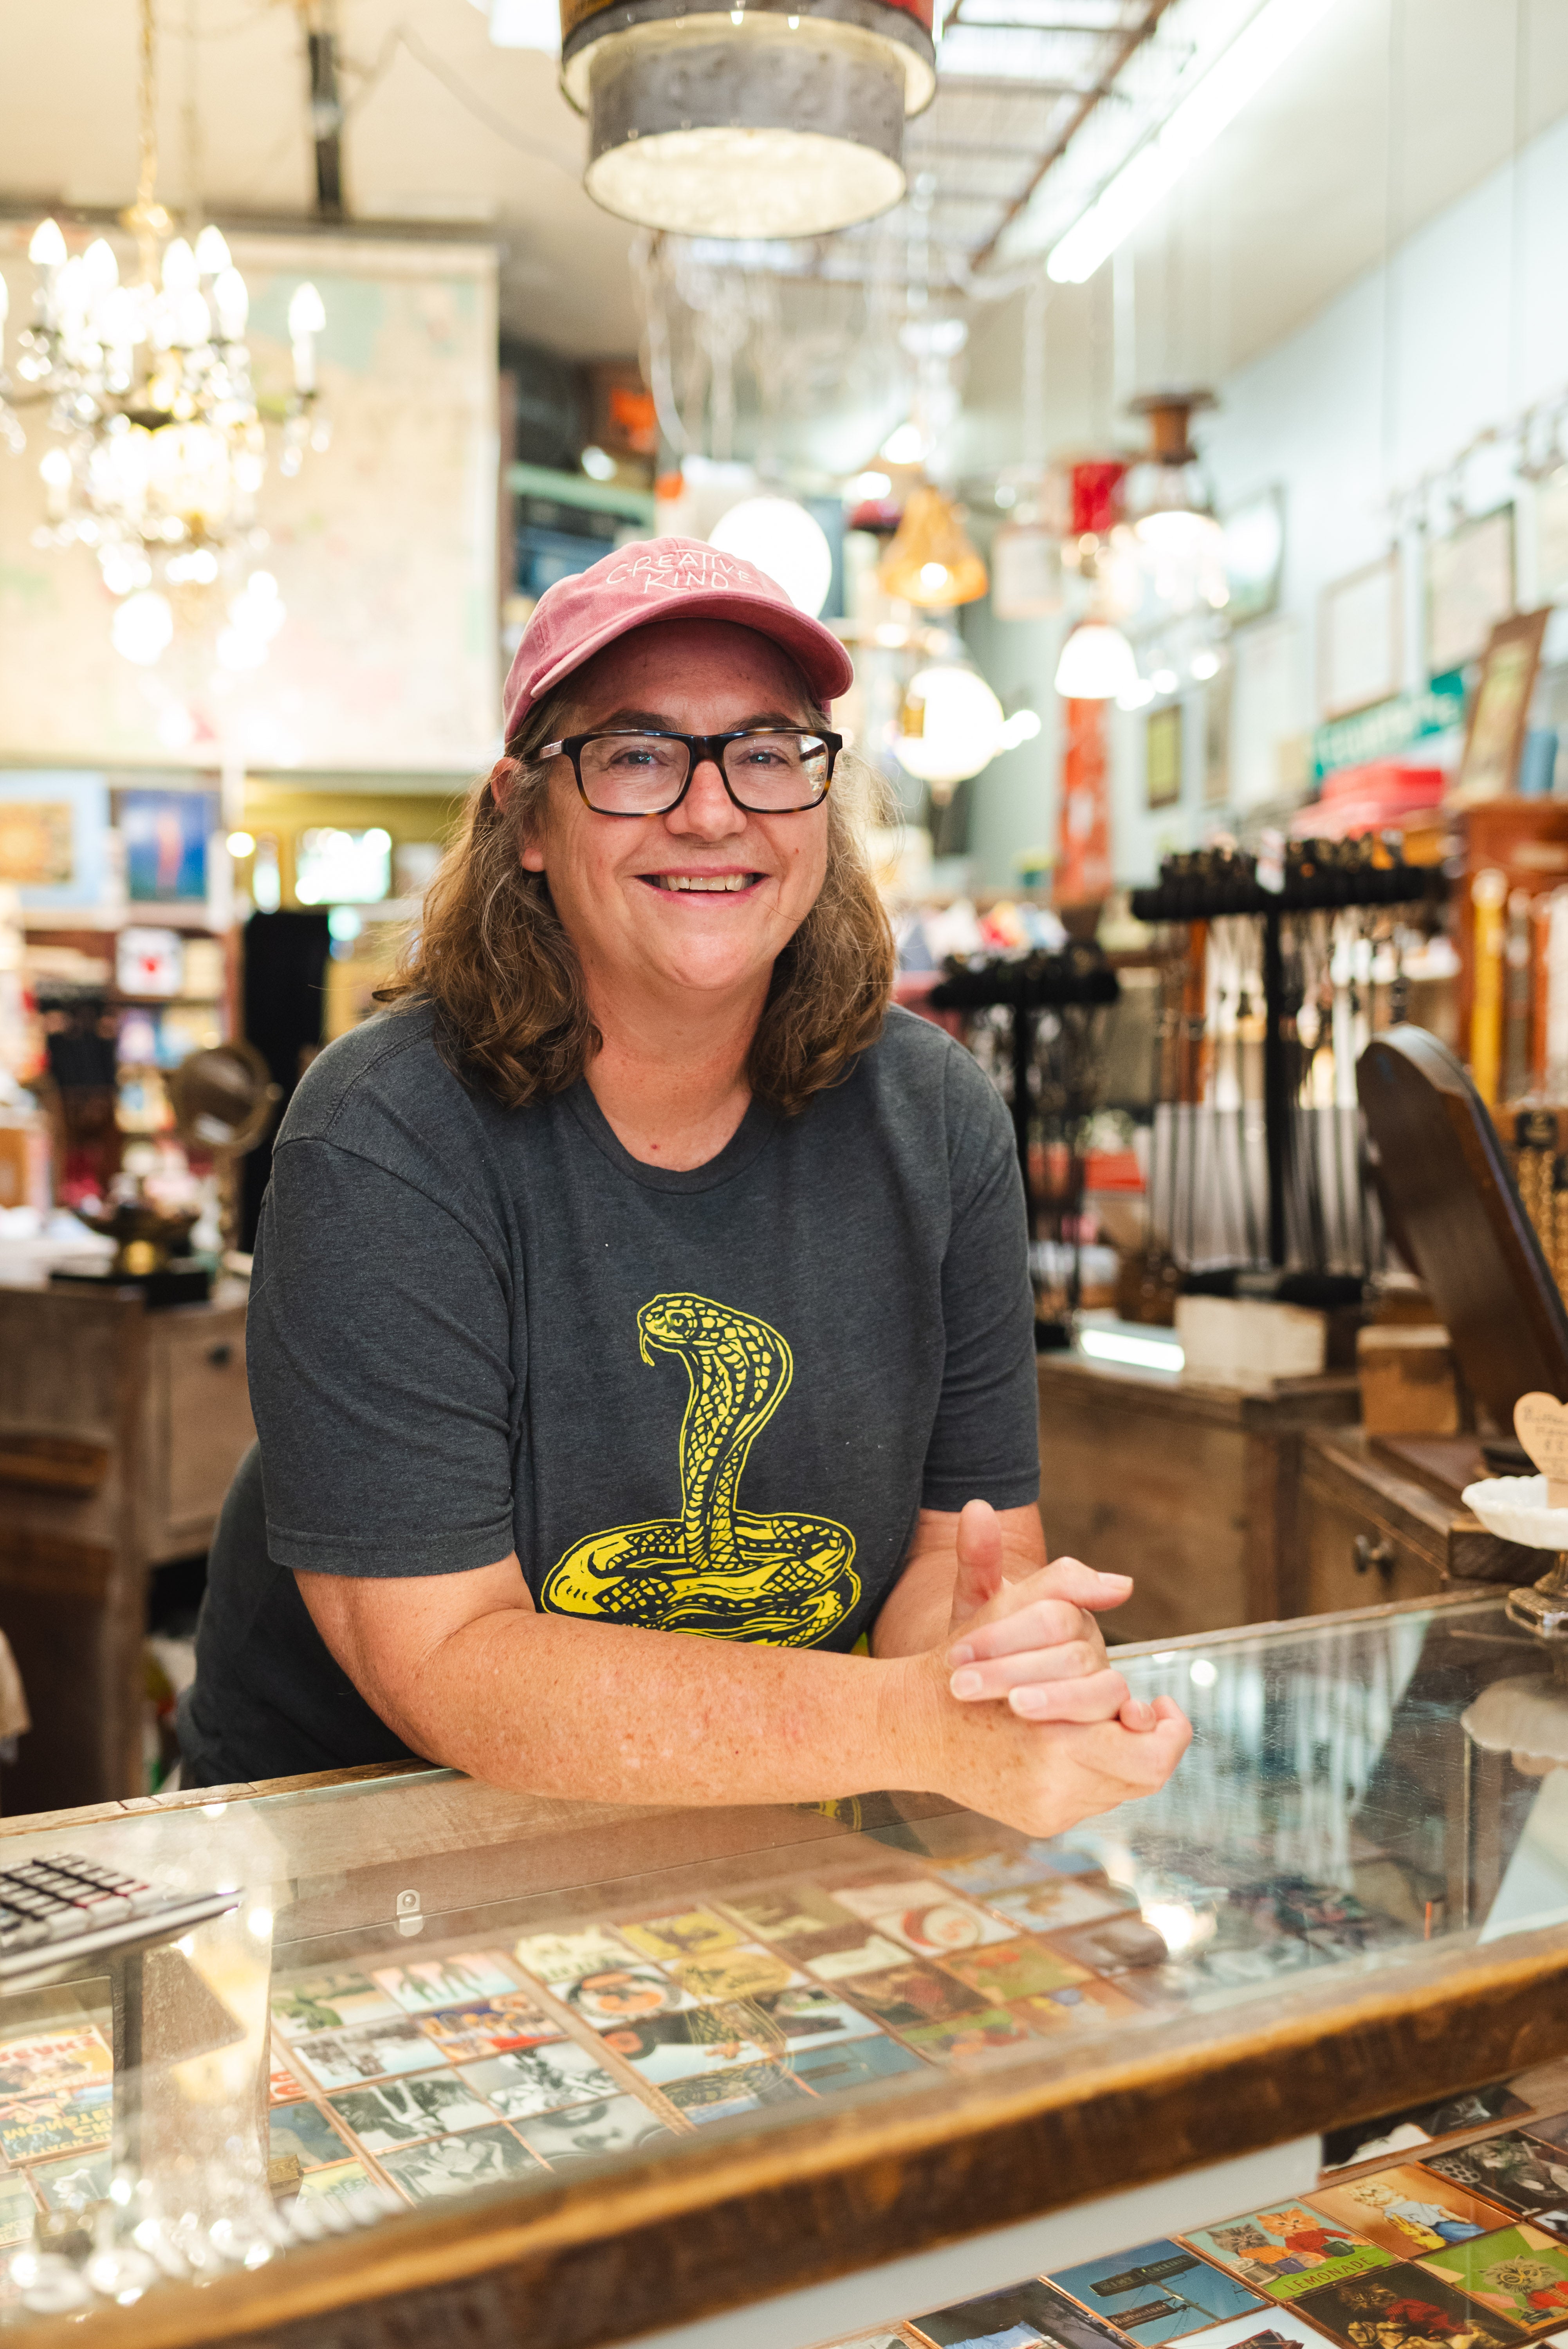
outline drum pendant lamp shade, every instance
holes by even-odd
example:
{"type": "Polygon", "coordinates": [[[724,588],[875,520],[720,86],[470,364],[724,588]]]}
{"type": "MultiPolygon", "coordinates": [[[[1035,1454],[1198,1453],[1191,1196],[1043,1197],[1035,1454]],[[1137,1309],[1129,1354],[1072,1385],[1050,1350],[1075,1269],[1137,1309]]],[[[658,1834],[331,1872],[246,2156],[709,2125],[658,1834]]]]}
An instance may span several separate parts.
{"type": "Polygon", "coordinates": [[[928,609],[950,608],[976,600],[988,591],[987,566],[968,539],[956,504],[929,484],[921,484],[910,492],[900,525],[878,568],[878,581],[886,593],[928,609]]]}
{"type": "Polygon", "coordinates": [[[645,226],[680,234],[735,239],[812,238],[889,210],[905,193],[902,144],[905,119],[928,105],[936,87],[929,0],[820,0],[792,14],[765,7],[682,7],[678,0],[620,0],[596,7],[562,0],[562,90],[590,120],[587,191],[605,210],[645,226]]]}

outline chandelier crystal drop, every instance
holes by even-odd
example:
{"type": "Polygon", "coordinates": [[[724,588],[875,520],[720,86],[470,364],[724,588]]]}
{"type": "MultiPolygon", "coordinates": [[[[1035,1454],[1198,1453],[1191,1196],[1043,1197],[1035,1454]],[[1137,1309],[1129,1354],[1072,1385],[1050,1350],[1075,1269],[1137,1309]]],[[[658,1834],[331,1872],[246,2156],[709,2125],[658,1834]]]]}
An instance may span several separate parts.
{"type": "MultiPolygon", "coordinates": [[[[16,409],[39,406],[56,440],[39,460],[47,517],[32,534],[37,547],[83,545],[96,554],[106,587],[119,599],[214,586],[231,553],[257,543],[255,503],[270,461],[267,436],[252,383],[247,287],[217,226],[207,223],[191,243],[157,200],[156,51],[153,0],[140,0],[140,172],[136,202],[120,217],[138,243],[138,274],[126,284],[113,245],[101,234],[74,253],[54,219],[39,223],[27,250],[37,276],[31,320],[16,335],[14,365],[5,374],[4,282],[0,280],[0,437],[18,454],[24,442],[16,409]]],[[[299,285],[289,305],[294,385],[283,409],[282,472],[296,473],[307,446],[325,447],[325,426],[312,416],[317,396],[316,342],[326,316],[315,286],[299,285]]],[[[145,648],[163,631],[143,624],[120,633],[145,648]]]]}

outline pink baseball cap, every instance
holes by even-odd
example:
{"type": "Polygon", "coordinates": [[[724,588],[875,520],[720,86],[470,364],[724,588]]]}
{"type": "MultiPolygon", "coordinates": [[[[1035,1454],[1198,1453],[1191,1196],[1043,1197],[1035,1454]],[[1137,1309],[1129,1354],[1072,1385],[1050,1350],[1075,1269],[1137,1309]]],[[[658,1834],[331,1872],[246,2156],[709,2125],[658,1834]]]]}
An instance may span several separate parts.
{"type": "Polygon", "coordinates": [[[672,536],[628,543],[608,554],[583,573],[559,580],[538,600],[512,663],[504,689],[504,740],[510,743],[521,720],[535,703],[604,647],[641,626],[670,620],[719,618],[749,627],[774,641],[795,660],[814,694],[825,707],[850,688],[855,671],[846,650],[831,630],[796,607],[778,583],[754,565],[697,540],[672,536]]]}

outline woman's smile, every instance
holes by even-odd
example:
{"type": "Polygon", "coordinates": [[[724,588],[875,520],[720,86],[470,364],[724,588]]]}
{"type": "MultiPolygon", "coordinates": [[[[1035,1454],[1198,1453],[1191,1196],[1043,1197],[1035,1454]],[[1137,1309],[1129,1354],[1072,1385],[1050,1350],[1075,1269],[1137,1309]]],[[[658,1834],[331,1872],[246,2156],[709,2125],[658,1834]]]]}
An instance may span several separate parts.
{"type": "Polygon", "coordinates": [[[637,878],[665,894],[742,896],[751,894],[766,876],[754,869],[727,868],[719,870],[706,869],[668,870],[637,874],[637,878]]]}

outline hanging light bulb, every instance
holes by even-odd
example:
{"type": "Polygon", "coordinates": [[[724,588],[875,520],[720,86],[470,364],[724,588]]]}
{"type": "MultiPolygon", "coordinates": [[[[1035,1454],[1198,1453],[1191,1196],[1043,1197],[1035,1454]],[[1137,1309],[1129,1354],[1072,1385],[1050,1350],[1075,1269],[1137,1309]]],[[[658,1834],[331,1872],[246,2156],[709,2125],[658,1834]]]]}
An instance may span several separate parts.
{"type": "Polygon", "coordinates": [[[986,681],[971,667],[944,661],[920,669],[910,680],[905,694],[893,748],[900,764],[914,777],[928,783],[940,804],[947,800],[958,783],[981,772],[1002,745],[1005,724],[1002,705],[986,681]]]}
{"type": "Polygon", "coordinates": [[[1063,647],[1054,681],[1056,693],[1064,699],[1100,700],[1119,698],[1135,690],[1139,678],[1132,647],[1121,630],[1105,619],[1091,616],[1078,622],[1069,633],[1063,647]]]}
{"type": "Polygon", "coordinates": [[[885,592],[928,609],[949,609],[974,600],[987,593],[987,568],[967,536],[956,504],[933,486],[923,482],[910,492],[899,527],[878,567],[878,581],[885,592]]]}
{"type": "Polygon", "coordinates": [[[753,564],[782,585],[797,608],[816,618],[826,604],[832,582],[833,554],[825,532],[805,508],[792,500],[773,495],[742,500],[724,514],[709,536],[711,545],[753,564]]]}

